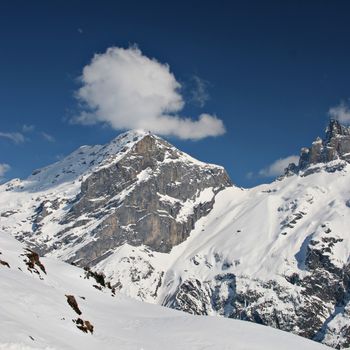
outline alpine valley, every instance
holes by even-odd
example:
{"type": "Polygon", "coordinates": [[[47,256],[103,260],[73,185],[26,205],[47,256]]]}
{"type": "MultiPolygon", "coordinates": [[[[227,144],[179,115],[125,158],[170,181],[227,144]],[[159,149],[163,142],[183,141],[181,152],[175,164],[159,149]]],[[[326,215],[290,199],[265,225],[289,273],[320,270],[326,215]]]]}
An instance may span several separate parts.
{"type": "Polygon", "coordinates": [[[299,163],[289,165],[284,174],[273,182],[248,189],[235,187],[222,167],[201,162],[180,151],[160,137],[144,131],[128,131],[104,146],[83,146],[59,162],[35,171],[26,180],[14,179],[0,186],[0,285],[0,345],[4,338],[8,348],[76,348],[162,349],[164,344],[170,349],[290,349],[327,349],[311,339],[337,349],[350,348],[350,129],[331,119],[323,139],[317,138],[310,147],[302,149],[299,163]],[[74,300],[86,310],[87,316],[74,317],[74,300]],[[220,317],[197,317],[165,308],[159,305],[197,315],[224,316],[220,317]],[[251,322],[292,333],[311,340],[256,325],[251,322]],[[66,331],[74,340],[66,344],[63,338],[66,331]],[[141,340],[137,343],[131,330],[136,328],[141,340]],[[90,331],[94,324],[93,335],[83,334],[90,331]],[[14,326],[23,331],[15,333],[14,326]]]}

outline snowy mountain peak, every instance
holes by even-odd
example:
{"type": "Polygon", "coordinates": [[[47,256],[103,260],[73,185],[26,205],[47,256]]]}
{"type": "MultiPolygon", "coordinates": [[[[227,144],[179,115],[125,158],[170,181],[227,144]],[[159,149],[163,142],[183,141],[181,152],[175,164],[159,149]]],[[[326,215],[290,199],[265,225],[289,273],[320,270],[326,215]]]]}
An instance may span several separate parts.
{"type": "Polygon", "coordinates": [[[210,211],[214,203],[216,194],[223,189],[232,185],[228,176],[223,168],[198,161],[178,149],[161,138],[148,132],[136,130],[123,133],[104,146],[83,146],[60,161],[47,167],[35,171],[27,180],[10,182],[0,187],[0,213],[5,230],[12,231],[20,240],[26,240],[42,253],[50,253],[81,265],[93,265],[107,257],[116,248],[127,243],[135,246],[144,245],[156,251],[167,251],[187,238],[196,221],[210,211]]]}
{"type": "Polygon", "coordinates": [[[85,145],[80,147],[67,156],[57,162],[43,168],[34,170],[30,176],[25,180],[21,181],[18,179],[7,182],[4,186],[9,190],[38,192],[47,190],[69,182],[82,181],[83,178],[103,167],[111,165],[119,161],[120,159],[149,133],[141,130],[132,130],[119,135],[110,142],[104,145],[92,145],[94,146],[85,145]]]}
{"type": "Polygon", "coordinates": [[[132,130],[119,135],[110,142],[104,145],[85,145],[80,147],[64,158],[46,167],[34,170],[30,176],[25,180],[14,179],[4,184],[7,191],[13,190],[22,192],[25,191],[36,192],[45,191],[58,186],[69,183],[81,182],[91,174],[107,167],[112,166],[117,163],[127,155],[131,151],[141,154],[154,152],[156,148],[169,150],[167,155],[182,161],[188,162],[207,167],[219,167],[201,162],[180,151],[163,139],[149,132],[141,130],[132,130]]]}
{"type": "Polygon", "coordinates": [[[104,168],[112,166],[120,161],[131,152],[135,155],[142,156],[154,154],[156,149],[164,155],[162,161],[176,160],[191,163],[208,168],[223,168],[221,167],[201,162],[182,152],[157,135],[141,130],[132,130],[119,135],[110,142],[104,145],[97,145],[91,146],[85,145],[80,147],[64,158],[55,163],[40,169],[34,170],[31,175],[25,181],[15,180],[10,181],[4,185],[9,190],[39,192],[70,182],[74,183],[76,181],[81,182],[91,174],[104,168]]]}

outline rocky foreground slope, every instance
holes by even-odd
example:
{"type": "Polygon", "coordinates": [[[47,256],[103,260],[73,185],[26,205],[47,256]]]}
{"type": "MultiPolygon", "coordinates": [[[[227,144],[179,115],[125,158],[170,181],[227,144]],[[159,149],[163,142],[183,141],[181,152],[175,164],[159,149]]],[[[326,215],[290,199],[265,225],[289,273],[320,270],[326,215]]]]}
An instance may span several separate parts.
{"type": "Polygon", "coordinates": [[[83,147],[59,163],[37,171],[25,181],[14,180],[0,187],[1,229],[30,244],[42,253],[83,266],[88,265],[105,276],[116,291],[138,299],[201,315],[216,315],[251,321],[281,329],[340,348],[350,347],[350,268],[349,264],[350,250],[350,167],[349,162],[350,130],[332,120],[323,139],[317,139],[310,148],[302,149],[299,164],[289,166],[284,176],[272,183],[247,190],[233,187],[223,168],[198,162],[156,136],[141,132],[132,132],[122,135],[107,146],[83,147]]]}

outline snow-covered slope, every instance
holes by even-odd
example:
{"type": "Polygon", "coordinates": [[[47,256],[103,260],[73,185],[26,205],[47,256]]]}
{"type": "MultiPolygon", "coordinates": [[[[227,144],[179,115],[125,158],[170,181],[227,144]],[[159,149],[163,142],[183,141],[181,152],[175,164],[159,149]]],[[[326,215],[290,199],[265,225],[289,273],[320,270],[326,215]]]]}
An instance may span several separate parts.
{"type": "Polygon", "coordinates": [[[232,186],[223,168],[196,161],[156,136],[141,132],[126,133],[105,146],[95,146],[82,155],[79,150],[61,162],[46,168],[24,181],[16,180],[0,186],[0,228],[39,249],[48,256],[89,266],[105,276],[118,293],[142,300],[195,314],[218,316],[247,320],[281,329],[340,348],[350,347],[350,234],[350,167],[347,156],[350,149],[350,130],[332,121],[323,140],[317,139],[310,148],[303,148],[299,164],[289,166],[284,176],[270,184],[250,189],[242,189],[232,186]]]}
{"type": "Polygon", "coordinates": [[[196,314],[222,315],[228,317],[250,320],[283,329],[336,346],[347,347],[350,316],[348,298],[349,293],[350,219],[350,166],[346,165],[342,171],[331,173],[324,171],[307,176],[293,176],[248,190],[239,189],[234,187],[225,189],[217,195],[213,210],[197,222],[189,238],[167,254],[148,251],[146,247],[122,246],[106,259],[95,267],[117,286],[125,285],[124,291],[129,295],[196,314]],[[160,284],[154,276],[163,276],[160,284]]]}
{"type": "Polygon", "coordinates": [[[97,289],[94,285],[100,287],[93,278],[84,278],[86,272],[80,268],[48,258],[42,258],[37,262],[42,265],[35,264],[29,268],[28,264],[31,260],[27,257],[28,251],[18,242],[3,232],[0,232],[0,348],[5,350],[58,349],[118,349],[129,350],[142,349],[146,350],[205,349],[233,349],[237,350],[272,349],[291,349],[320,350],[326,347],[314,342],[280,331],[246,322],[226,320],[222,318],[193,316],[158,306],[139,302],[120,295],[113,296],[109,288],[97,289]],[[81,313],[79,316],[67,301],[67,296],[73,296],[81,313]],[[85,333],[79,327],[79,319],[93,331],[85,333]]]}

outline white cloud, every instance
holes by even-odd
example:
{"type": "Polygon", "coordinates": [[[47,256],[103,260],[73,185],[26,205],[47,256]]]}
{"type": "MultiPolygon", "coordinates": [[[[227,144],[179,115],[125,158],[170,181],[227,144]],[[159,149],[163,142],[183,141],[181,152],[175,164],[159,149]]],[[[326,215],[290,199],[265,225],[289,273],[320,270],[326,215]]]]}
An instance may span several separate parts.
{"type": "Polygon", "coordinates": [[[155,59],[151,59],[145,56],[136,46],[126,49],[115,47],[109,48],[104,54],[96,54],[88,65],[84,67],[81,79],[82,86],[75,94],[80,103],[81,111],[72,121],[76,123],[87,124],[94,124],[100,122],[108,124],[115,129],[143,129],[165,135],[173,135],[183,139],[199,139],[209,136],[217,136],[222,134],[226,131],[223,122],[215,116],[208,114],[201,114],[197,120],[179,115],[184,106],[184,100],[180,93],[181,86],[171,72],[168,65],[160,63],[155,59]]]}
{"type": "Polygon", "coordinates": [[[200,107],[204,107],[206,103],[210,98],[209,94],[207,90],[208,86],[208,82],[205,80],[195,75],[194,75],[192,79],[193,83],[194,83],[194,87],[191,92],[192,98],[190,99],[200,107]]]}
{"type": "Polygon", "coordinates": [[[5,163],[0,163],[0,178],[4,176],[6,172],[10,170],[11,169],[10,165],[9,165],[5,163]]]}
{"type": "Polygon", "coordinates": [[[55,138],[51,135],[45,132],[41,132],[42,137],[47,141],[50,142],[55,142],[55,138]]]}
{"type": "Polygon", "coordinates": [[[17,144],[25,142],[25,138],[22,133],[17,132],[13,132],[9,133],[5,132],[0,132],[0,137],[9,139],[10,140],[17,144]]]}
{"type": "Polygon", "coordinates": [[[275,177],[283,174],[286,167],[291,163],[293,163],[298,164],[299,158],[300,157],[296,155],[292,155],[287,157],[278,159],[268,166],[263,169],[259,170],[259,175],[265,177],[275,177]]]}
{"type": "Polygon", "coordinates": [[[328,113],[332,118],[337,120],[342,123],[346,123],[346,124],[350,123],[350,106],[343,101],[338,105],[330,108],[328,113]]]}

